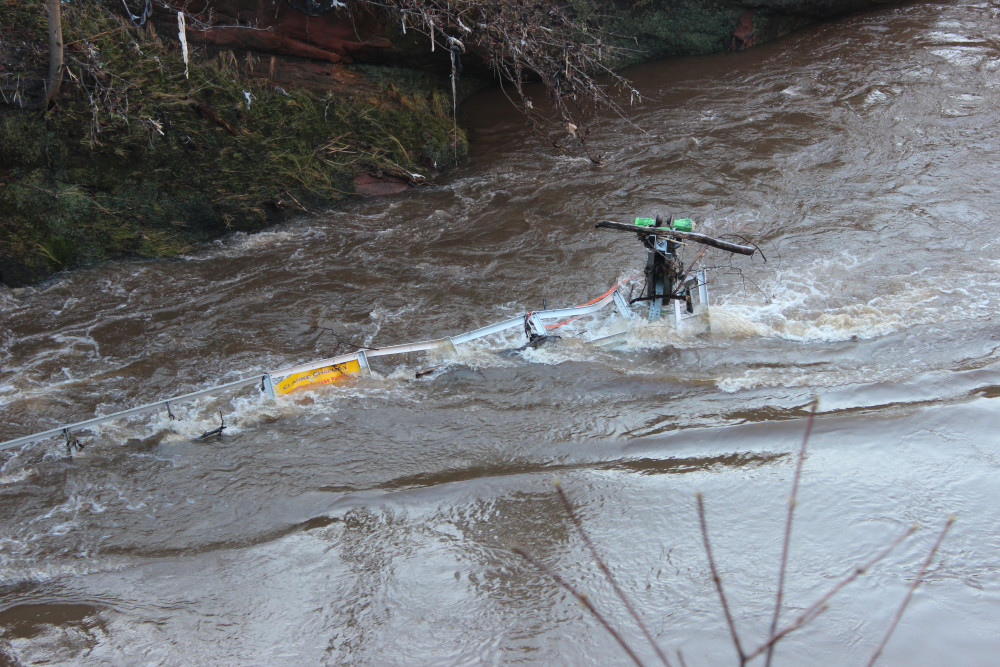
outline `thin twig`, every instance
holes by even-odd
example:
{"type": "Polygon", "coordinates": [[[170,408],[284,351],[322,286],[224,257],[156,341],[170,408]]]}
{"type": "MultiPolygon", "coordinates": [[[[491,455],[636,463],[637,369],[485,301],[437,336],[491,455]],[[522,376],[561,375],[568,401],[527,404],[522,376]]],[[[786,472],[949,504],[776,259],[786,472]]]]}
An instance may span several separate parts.
{"type": "Polygon", "coordinates": [[[615,578],[603,559],[598,553],[589,535],[585,530],[579,517],[557,479],[553,481],[554,485],[561,501],[568,515],[576,528],[578,533],[588,548],[593,558],[618,597],[631,615],[665,667],[670,667],[669,661],[649,631],[647,627],[617,582],[615,578]]]}
{"type": "Polygon", "coordinates": [[[512,550],[573,595],[601,624],[613,637],[634,662],[641,667],[643,664],[635,653],[622,637],[597,610],[586,595],[549,568],[543,563],[532,556],[519,546],[513,546],[512,550]]]}
{"type": "Polygon", "coordinates": [[[899,622],[914,592],[921,582],[924,575],[937,551],[955,520],[955,516],[951,515],[948,519],[944,527],[920,568],[903,601],[896,613],[882,641],[873,655],[867,666],[871,667],[877,661],[899,622]]]}
{"type": "Polygon", "coordinates": [[[751,660],[765,651],[772,645],[791,632],[804,626],[826,610],[826,604],[833,596],[891,553],[895,548],[918,529],[915,524],[862,565],[855,567],[850,574],[836,584],[832,588],[801,614],[790,624],[776,633],[747,656],[747,660],[751,660]]]}
{"type": "MultiPolygon", "coordinates": [[[[774,635],[777,629],[784,593],[784,587],[794,512],[797,502],[797,494],[807,445],[814,422],[818,406],[818,397],[813,400],[810,413],[798,455],[791,493],[789,500],[779,571],[777,590],[775,598],[775,606],[769,633],[770,637],[774,635]]],[[[775,644],[771,644],[768,648],[765,663],[766,667],[770,667],[772,661],[775,644]]]]}
{"type": "Polygon", "coordinates": [[[694,274],[694,269],[698,262],[706,252],[708,250],[708,246],[702,246],[700,251],[693,261],[690,264],[685,271],[682,271],[679,279],[677,282],[677,286],[671,294],[669,298],[677,298],[683,289],[688,278],[694,274]]]}
{"type": "Polygon", "coordinates": [[[745,665],[747,657],[742,648],[732,615],[730,611],[719,574],[715,563],[708,533],[702,493],[697,493],[697,504],[699,519],[704,545],[713,579],[720,599],[733,642],[740,659],[740,665],[745,665]]]}
{"type": "MultiPolygon", "coordinates": [[[[468,44],[477,46],[499,78],[511,84],[516,94],[512,101],[527,117],[533,129],[548,128],[552,136],[573,136],[594,163],[601,163],[601,157],[592,154],[587,144],[595,109],[604,107],[611,110],[631,124],[615,90],[630,92],[630,104],[642,96],[621,74],[607,65],[608,56],[629,50],[605,42],[614,35],[603,31],[598,17],[578,18],[572,9],[539,0],[511,3],[484,3],[471,0],[357,0],[349,4],[383,9],[401,21],[404,30],[410,28],[430,38],[432,53],[439,40],[465,53],[468,44]],[[553,102],[558,120],[535,106],[525,87],[529,78],[535,78],[544,86],[553,102]]],[[[453,58],[457,67],[459,54],[452,50],[453,58]]],[[[453,106],[457,97],[453,90],[453,106]]]]}

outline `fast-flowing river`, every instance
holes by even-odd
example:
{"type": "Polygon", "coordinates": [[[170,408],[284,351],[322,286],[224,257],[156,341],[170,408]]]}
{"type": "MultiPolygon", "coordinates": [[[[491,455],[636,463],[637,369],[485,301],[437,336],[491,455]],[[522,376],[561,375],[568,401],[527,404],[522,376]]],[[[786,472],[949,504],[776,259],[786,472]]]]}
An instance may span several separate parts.
{"type": "Polygon", "coordinates": [[[0,662],[91,664],[619,664],[630,660],[601,622],[555,581],[511,550],[514,544],[583,592],[644,663],[657,663],[653,650],[595,562],[552,485],[558,478],[589,538],[673,665],[735,664],[736,654],[702,544],[695,494],[703,494],[711,544],[736,628],[747,653],[759,646],[771,623],[789,495],[812,400],[820,397],[798,491],[780,627],[788,624],[856,568],[918,522],[917,532],[829,601],[827,611],[777,644],[774,664],[865,664],[877,648],[950,515],[957,516],[880,659],[890,665],[994,665],[1000,645],[1000,221],[1000,2],[905,5],[811,29],[749,52],[649,64],[626,72],[645,97],[627,121],[608,115],[591,145],[608,163],[596,168],[583,156],[555,154],[513,117],[500,93],[485,93],[466,103],[474,156],[439,187],[354,204],[257,235],[227,238],[176,261],[122,262],[58,276],[40,287],[0,291],[0,441],[362,346],[423,340],[461,332],[533,309],[581,304],[642,269],[645,254],[632,235],[593,229],[593,222],[662,213],[694,217],[697,231],[753,237],[767,261],[707,253],[713,299],[710,334],[696,335],[650,324],[618,346],[595,348],[568,341],[508,357],[482,351],[452,360],[411,358],[368,377],[270,402],[252,390],[175,408],[176,422],[159,413],[79,434],[87,447],[71,456],[57,439],[0,454],[0,662]],[[228,426],[221,437],[197,439],[220,423],[228,426]]]}

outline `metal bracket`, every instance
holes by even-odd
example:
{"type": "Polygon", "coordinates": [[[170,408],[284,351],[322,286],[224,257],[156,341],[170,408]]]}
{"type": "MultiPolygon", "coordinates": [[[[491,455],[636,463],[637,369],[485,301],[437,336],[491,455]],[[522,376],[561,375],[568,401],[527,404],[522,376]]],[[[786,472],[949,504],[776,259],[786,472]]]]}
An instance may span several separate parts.
{"type": "Polygon", "coordinates": [[[370,367],[367,356],[364,350],[357,350],[357,360],[359,364],[362,374],[366,375],[370,375],[370,367]]]}
{"type": "Polygon", "coordinates": [[[619,289],[616,289],[613,294],[614,301],[621,315],[628,319],[632,319],[635,317],[635,313],[630,308],[626,300],[621,294],[619,289]]]}
{"type": "Polygon", "coordinates": [[[666,272],[672,269],[672,265],[663,266],[669,262],[668,258],[673,256],[670,246],[671,242],[668,238],[657,237],[653,241],[647,261],[647,288],[650,301],[648,321],[652,322],[657,320],[661,317],[664,299],[669,299],[673,286],[667,279],[666,272]]]}
{"type": "Polygon", "coordinates": [[[706,272],[703,268],[696,273],[696,277],[698,282],[699,302],[702,309],[707,309],[709,305],[709,301],[706,272]]]}
{"type": "Polygon", "coordinates": [[[79,439],[73,436],[69,428],[64,428],[63,431],[66,441],[67,455],[71,456],[74,449],[78,451],[85,449],[85,445],[79,441],[79,439]]]}
{"type": "Polygon", "coordinates": [[[536,313],[532,312],[525,316],[525,334],[529,340],[533,340],[538,337],[544,337],[548,336],[547,331],[536,313]]]}
{"type": "Polygon", "coordinates": [[[684,315],[684,309],[681,304],[682,303],[680,299],[673,299],[672,301],[673,307],[675,326],[679,328],[681,326],[684,315]]]}
{"type": "Polygon", "coordinates": [[[274,385],[270,373],[264,373],[261,379],[261,388],[264,394],[269,398],[274,399],[275,397],[274,385]]]}

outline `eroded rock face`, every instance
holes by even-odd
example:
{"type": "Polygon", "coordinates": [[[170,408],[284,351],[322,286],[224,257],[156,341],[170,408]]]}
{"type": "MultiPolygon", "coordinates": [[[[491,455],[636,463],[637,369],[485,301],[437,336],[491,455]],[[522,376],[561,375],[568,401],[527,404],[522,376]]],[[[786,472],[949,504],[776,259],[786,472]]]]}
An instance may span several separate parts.
{"type": "MultiPolygon", "coordinates": [[[[224,47],[245,49],[263,53],[311,59],[335,63],[352,62],[357,56],[364,60],[391,46],[391,42],[384,34],[384,28],[370,16],[353,17],[342,10],[335,10],[319,16],[311,16],[295,9],[284,0],[254,0],[246,3],[236,0],[211,0],[211,11],[198,12],[194,4],[186,1],[172,3],[173,8],[185,10],[200,21],[188,21],[187,39],[192,42],[224,47]]],[[[168,12],[154,12],[154,20],[158,28],[168,33],[176,28],[175,20],[168,12]]]]}
{"type": "Polygon", "coordinates": [[[218,46],[247,48],[256,51],[337,63],[354,61],[355,57],[372,58],[377,51],[389,48],[393,44],[383,34],[384,28],[368,16],[353,17],[342,10],[335,10],[319,16],[310,16],[279,0],[256,0],[252,2],[240,2],[236,0],[213,0],[211,24],[219,27],[200,31],[194,23],[189,30],[188,39],[218,46]],[[234,29],[223,26],[249,25],[252,29],[234,29]]]}
{"type": "MultiPolygon", "coordinates": [[[[184,9],[201,20],[188,22],[187,38],[190,42],[257,56],[253,72],[280,85],[318,89],[338,83],[337,65],[360,63],[426,68],[448,67],[448,58],[443,48],[432,54],[427,38],[412,29],[405,36],[397,23],[384,11],[356,2],[348,9],[334,7],[324,12],[330,2],[271,0],[209,0],[203,7],[187,0],[175,0],[174,7],[184,9]]],[[[805,25],[840,15],[864,10],[893,0],[592,0],[577,0],[572,4],[580,17],[600,16],[603,28],[630,39],[629,62],[674,55],[692,55],[724,50],[739,50],[774,39],[805,25]]],[[[176,34],[176,20],[172,13],[158,8],[152,19],[162,35],[176,34]]],[[[476,56],[469,53],[466,58],[474,69],[476,56]]]]}
{"type": "MultiPolygon", "coordinates": [[[[188,21],[187,41],[220,51],[231,50],[253,75],[279,86],[320,92],[363,89],[367,79],[346,66],[353,64],[386,65],[430,71],[447,72],[449,67],[449,55],[442,49],[431,52],[428,39],[417,31],[410,30],[404,35],[394,20],[390,21],[386,11],[354,6],[352,10],[337,8],[315,16],[296,9],[286,0],[206,0],[211,9],[196,15],[202,22],[188,21]]],[[[176,15],[158,8],[152,19],[161,35],[177,36],[176,15]]],[[[173,6],[191,12],[196,9],[189,0],[174,1],[173,6]]],[[[490,76],[485,67],[477,72],[483,79],[490,76]]],[[[477,68],[473,65],[469,73],[476,74],[477,68]]],[[[304,7],[306,3],[297,1],[296,6],[304,7]]]]}

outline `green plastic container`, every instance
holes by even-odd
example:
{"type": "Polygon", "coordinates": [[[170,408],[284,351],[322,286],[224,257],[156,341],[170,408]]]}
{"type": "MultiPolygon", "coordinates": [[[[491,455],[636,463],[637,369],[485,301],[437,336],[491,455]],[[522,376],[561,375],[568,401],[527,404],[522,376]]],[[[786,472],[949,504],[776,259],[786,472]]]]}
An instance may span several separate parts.
{"type": "Polygon", "coordinates": [[[680,218],[672,221],[672,227],[674,230],[686,232],[692,232],[693,228],[693,221],[689,218],[680,218]]]}
{"type": "Polygon", "coordinates": [[[634,225],[642,227],[654,227],[656,222],[655,218],[643,217],[636,217],[634,225]]]}

